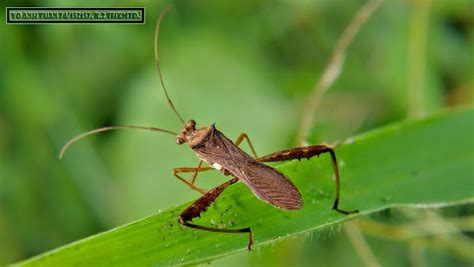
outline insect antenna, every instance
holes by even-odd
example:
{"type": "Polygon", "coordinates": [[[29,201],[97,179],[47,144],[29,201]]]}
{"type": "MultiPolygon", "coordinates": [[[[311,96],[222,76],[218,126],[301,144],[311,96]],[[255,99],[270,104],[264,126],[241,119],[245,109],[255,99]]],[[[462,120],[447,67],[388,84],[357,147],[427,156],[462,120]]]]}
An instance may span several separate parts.
{"type": "Polygon", "coordinates": [[[166,133],[176,136],[178,134],[177,133],[167,130],[154,127],[146,127],[130,125],[125,125],[123,126],[113,126],[98,128],[81,134],[69,140],[62,148],[59,157],[61,159],[66,151],[72,144],[81,139],[90,135],[92,135],[98,133],[112,130],[125,129],[141,129],[166,133]]]}
{"type": "Polygon", "coordinates": [[[159,61],[159,51],[158,47],[159,41],[159,34],[161,23],[163,19],[164,16],[167,12],[172,6],[172,4],[170,4],[161,12],[156,25],[155,36],[155,61],[157,68],[158,73],[160,80],[161,85],[169,105],[177,116],[183,125],[185,122],[181,116],[176,109],[168,94],[166,87],[164,83],[163,78],[161,72],[159,61]]]}

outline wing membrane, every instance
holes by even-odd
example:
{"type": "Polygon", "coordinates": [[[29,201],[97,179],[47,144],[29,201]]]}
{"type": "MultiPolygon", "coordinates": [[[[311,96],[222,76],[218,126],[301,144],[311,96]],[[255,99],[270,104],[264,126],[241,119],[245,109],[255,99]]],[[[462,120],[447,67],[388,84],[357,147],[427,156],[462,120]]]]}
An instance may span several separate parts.
{"type": "Polygon", "coordinates": [[[276,207],[289,210],[298,209],[302,207],[302,202],[300,193],[287,177],[270,167],[262,164],[256,161],[248,161],[243,168],[242,176],[237,176],[261,199],[276,207]]]}

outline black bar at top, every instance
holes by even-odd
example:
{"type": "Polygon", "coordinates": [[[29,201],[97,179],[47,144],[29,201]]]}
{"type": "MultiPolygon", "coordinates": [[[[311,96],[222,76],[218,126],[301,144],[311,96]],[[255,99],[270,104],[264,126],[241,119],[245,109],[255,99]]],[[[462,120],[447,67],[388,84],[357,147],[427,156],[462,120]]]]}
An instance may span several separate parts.
{"type": "Polygon", "coordinates": [[[60,7],[6,7],[7,11],[7,23],[15,24],[16,23],[20,24],[23,23],[37,24],[58,23],[78,23],[76,24],[85,23],[91,24],[102,23],[128,23],[126,24],[144,23],[145,17],[145,7],[130,8],[126,8],[110,7],[111,8],[99,7],[96,8],[92,7],[72,7],[68,8],[60,7]],[[125,10],[140,11],[142,15],[141,16],[141,20],[94,20],[90,21],[80,20],[76,21],[58,20],[33,21],[29,20],[10,20],[10,11],[26,10],[25,9],[48,11],[49,10],[53,11],[58,10],[66,10],[71,11],[80,10],[103,10],[107,11],[109,10],[116,11],[125,10]]]}

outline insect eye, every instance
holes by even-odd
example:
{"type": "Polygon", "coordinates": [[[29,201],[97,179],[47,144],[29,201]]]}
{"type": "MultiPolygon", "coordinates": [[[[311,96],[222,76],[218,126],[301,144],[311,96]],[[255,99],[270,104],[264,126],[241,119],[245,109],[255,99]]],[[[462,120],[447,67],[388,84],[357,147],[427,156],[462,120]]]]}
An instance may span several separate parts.
{"type": "Polygon", "coordinates": [[[184,143],[185,142],[185,138],[182,136],[178,136],[176,140],[176,143],[180,145],[184,143]]]}
{"type": "Polygon", "coordinates": [[[196,122],[193,120],[191,120],[186,124],[185,128],[187,128],[185,129],[189,131],[190,130],[195,130],[195,128],[196,122]]]}

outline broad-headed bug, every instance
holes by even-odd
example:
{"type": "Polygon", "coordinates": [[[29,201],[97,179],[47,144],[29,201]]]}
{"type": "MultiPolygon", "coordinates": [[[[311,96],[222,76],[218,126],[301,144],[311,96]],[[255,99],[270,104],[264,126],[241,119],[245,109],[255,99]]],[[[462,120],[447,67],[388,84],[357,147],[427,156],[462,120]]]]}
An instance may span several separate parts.
{"type": "Polygon", "coordinates": [[[227,187],[241,180],[260,199],[275,207],[285,210],[296,210],[302,208],[302,197],[298,190],[287,177],[272,167],[263,164],[263,162],[274,162],[297,159],[308,158],[325,153],[330,153],[334,169],[336,186],[336,194],[333,209],[344,214],[350,214],[358,211],[347,211],[339,208],[340,190],[340,182],[336,156],[332,148],[325,145],[304,146],[276,152],[262,157],[257,157],[252,144],[246,134],[242,133],[234,143],[216,128],[214,124],[201,128],[196,128],[196,123],[193,119],[185,122],[174,106],[168,95],[161,73],[159,61],[158,38],[162,19],[171,6],[171,4],[161,12],[157,22],[155,34],[155,60],[161,85],[169,105],[184,126],[182,130],[177,133],[168,130],[152,127],[146,127],[130,125],[99,128],[82,134],[75,137],[65,144],[60,153],[60,159],[70,145],[80,139],[89,135],[110,130],[132,128],[163,132],[176,136],[177,145],[188,144],[192,150],[200,160],[197,167],[191,168],[173,168],[173,175],[192,189],[199,192],[203,195],[180,214],[178,221],[184,226],[213,232],[234,233],[249,233],[248,249],[251,250],[253,242],[253,235],[250,227],[238,229],[223,229],[192,224],[192,220],[197,217],[207,209],[227,187]],[[196,186],[195,182],[198,172],[208,171],[214,169],[219,170],[226,176],[231,176],[231,179],[207,191],[196,186]],[[244,139],[248,142],[254,157],[250,156],[238,147],[244,139]],[[190,173],[194,173],[190,181],[181,177],[179,173],[190,173]],[[202,167],[203,162],[207,163],[211,167],[202,167]]]}

